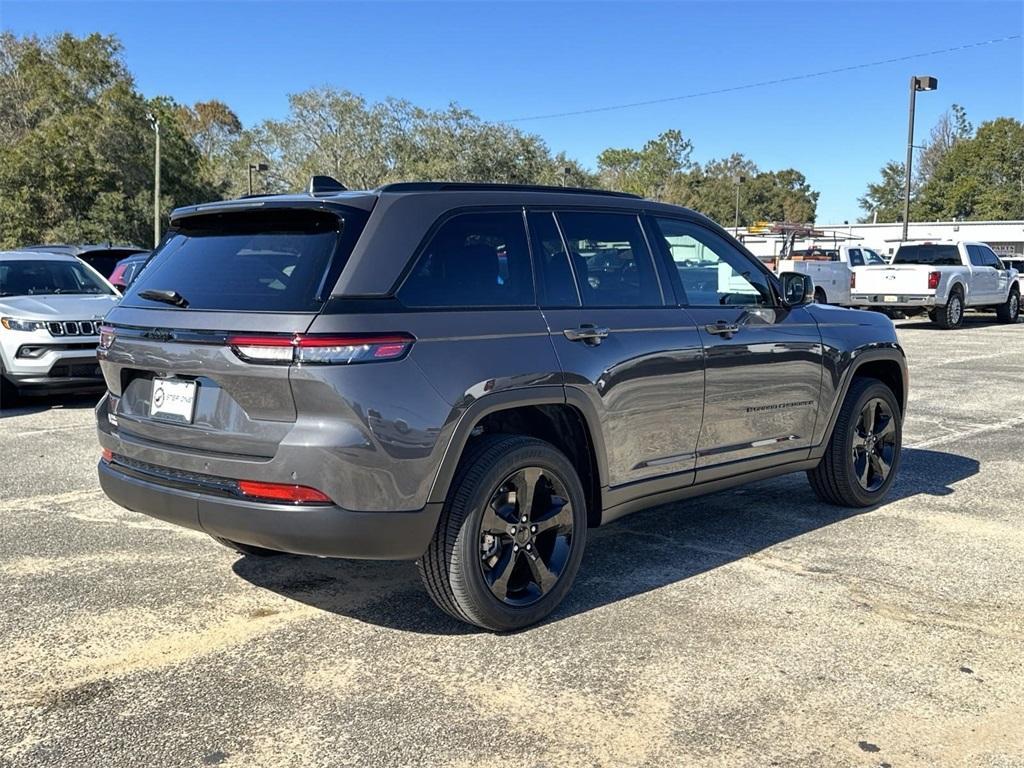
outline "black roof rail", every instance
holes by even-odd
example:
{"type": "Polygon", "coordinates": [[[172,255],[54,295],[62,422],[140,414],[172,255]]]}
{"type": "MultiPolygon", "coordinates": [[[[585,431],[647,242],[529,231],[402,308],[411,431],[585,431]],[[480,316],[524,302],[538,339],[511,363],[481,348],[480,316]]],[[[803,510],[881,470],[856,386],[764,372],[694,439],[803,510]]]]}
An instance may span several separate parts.
{"type": "Polygon", "coordinates": [[[347,188],[333,177],[325,175],[315,175],[311,177],[307,190],[309,195],[314,196],[325,194],[333,194],[347,191],[347,188]]]}
{"type": "Polygon", "coordinates": [[[540,185],[473,182],[399,182],[382,185],[373,191],[380,192],[411,192],[444,191],[532,191],[550,193],[583,194],[617,197],[635,199],[643,199],[639,196],[629,193],[598,189],[540,185]]]}

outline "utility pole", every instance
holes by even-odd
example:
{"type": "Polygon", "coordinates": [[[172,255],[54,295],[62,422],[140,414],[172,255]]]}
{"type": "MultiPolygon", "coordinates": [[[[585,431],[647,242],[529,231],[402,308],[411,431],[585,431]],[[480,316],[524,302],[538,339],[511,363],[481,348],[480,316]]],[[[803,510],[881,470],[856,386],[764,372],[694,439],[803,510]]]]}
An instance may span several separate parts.
{"type": "Polygon", "coordinates": [[[743,176],[737,174],[734,178],[736,189],[735,217],[734,222],[734,237],[738,237],[739,216],[740,200],[740,185],[745,180],[743,176]]]}
{"type": "Polygon", "coordinates": [[[155,155],[154,164],[155,168],[154,185],[154,201],[153,214],[154,220],[153,224],[154,228],[154,249],[159,245],[161,233],[160,228],[160,193],[161,171],[160,144],[160,126],[159,119],[150,113],[149,117],[155,132],[155,155]]]}
{"type": "Polygon", "coordinates": [[[261,173],[266,172],[269,168],[268,164],[262,162],[254,164],[250,163],[248,166],[248,195],[253,196],[253,172],[261,173]]]}
{"type": "Polygon", "coordinates": [[[929,91],[937,89],[937,78],[929,76],[911,76],[910,81],[908,131],[908,137],[905,170],[905,182],[902,241],[907,241],[908,234],[912,171],[914,127],[916,103],[916,91],[929,91]]]}

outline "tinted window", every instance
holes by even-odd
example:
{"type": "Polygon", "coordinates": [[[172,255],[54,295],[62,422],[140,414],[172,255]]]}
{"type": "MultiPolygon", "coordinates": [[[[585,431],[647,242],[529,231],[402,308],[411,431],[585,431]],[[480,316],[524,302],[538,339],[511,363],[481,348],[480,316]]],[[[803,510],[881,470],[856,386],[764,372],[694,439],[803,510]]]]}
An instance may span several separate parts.
{"type": "Polygon", "coordinates": [[[849,253],[849,262],[850,266],[864,266],[864,257],[862,251],[859,249],[850,248],[849,253]]]}
{"type": "Polygon", "coordinates": [[[522,214],[517,212],[484,212],[460,214],[446,220],[430,239],[398,294],[399,299],[409,307],[529,306],[535,303],[529,254],[522,214]]]}
{"type": "Polygon", "coordinates": [[[987,266],[984,254],[982,250],[979,246],[972,245],[968,245],[967,248],[971,264],[978,267],[987,266]]]}
{"type": "Polygon", "coordinates": [[[360,211],[341,217],[325,212],[309,210],[265,210],[260,212],[209,214],[187,219],[171,234],[130,287],[122,303],[138,307],[166,308],[166,304],[141,298],[137,293],[148,289],[176,291],[189,302],[189,309],[251,311],[317,311],[322,303],[321,293],[328,273],[336,278],[361,229],[364,218],[360,211]]]}
{"type": "Polygon", "coordinates": [[[882,256],[872,249],[863,249],[864,257],[867,265],[883,265],[887,262],[882,256]]]}
{"type": "Polygon", "coordinates": [[[574,307],[579,305],[579,297],[569,260],[552,212],[527,214],[530,225],[535,267],[538,277],[538,285],[542,306],[553,307],[574,307]]]}
{"type": "Polygon", "coordinates": [[[661,306],[663,301],[655,269],[637,215],[610,213],[562,212],[557,215],[570,255],[584,306],[661,306]]]}
{"type": "Polygon", "coordinates": [[[900,246],[893,259],[892,264],[915,264],[941,266],[955,266],[961,264],[961,260],[957,247],[951,244],[916,244],[900,246]]]}
{"type": "Polygon", "coordinates": [[[0,262],[0,296],[93,294],[109,295],[113,292],[84,265],[77,261],[67,260],[12,260],[0,262]]]}
{"type": "Polygon", "coordinates": [[[688,304],[694,306],[706,306],[726,304],[773,305],[773,295],[766,275],[742,253],[724,239],[707,229],[681,220],[656,218],[656,225],[672,258],[685,292],[688,304]]]}
{"type": "Polygon", "coordinates": [[[981,248],[986,265],[991,266],[997,269],[1003,269],[1004,266],[995,252],[986,246],[981,246],[981,248]]]}

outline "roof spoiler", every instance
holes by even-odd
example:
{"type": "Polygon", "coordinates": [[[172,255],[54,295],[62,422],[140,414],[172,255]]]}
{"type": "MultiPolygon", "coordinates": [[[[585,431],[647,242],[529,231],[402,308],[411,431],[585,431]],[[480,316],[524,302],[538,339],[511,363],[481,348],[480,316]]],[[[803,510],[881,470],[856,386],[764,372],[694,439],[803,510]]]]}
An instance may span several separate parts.
{"type": "Polygon", "coordinates": [[[310,180],[307,191],[309,195],[314,196],[337,193],[347,191],[347,188],[333,177],[325,175],[313,175],[310,180]]]}

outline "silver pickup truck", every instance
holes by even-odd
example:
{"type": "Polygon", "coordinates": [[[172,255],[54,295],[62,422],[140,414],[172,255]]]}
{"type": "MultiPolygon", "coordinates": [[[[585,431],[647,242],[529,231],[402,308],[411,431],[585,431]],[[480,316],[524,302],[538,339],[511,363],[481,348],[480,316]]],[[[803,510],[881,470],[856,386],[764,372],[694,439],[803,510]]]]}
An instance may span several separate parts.
{"type": "Polygon", "coordinates": [[[1002,322],[1016,323],[1020,312],[1020,289],[1017,270],[1006,267],[989,247],[983,243],[946,241],[902,244],[889,265],[866,267],[858,271],[856,285],[851,294],[851,305],[909,312],[926,310],[930,319],[942,328],[957,328],[962,326],[965,309],[995,311],[1002,322]]]}

